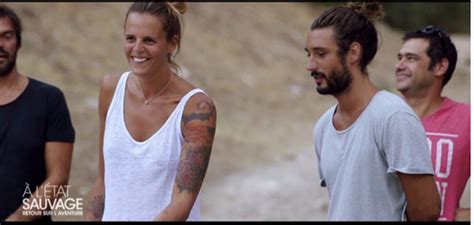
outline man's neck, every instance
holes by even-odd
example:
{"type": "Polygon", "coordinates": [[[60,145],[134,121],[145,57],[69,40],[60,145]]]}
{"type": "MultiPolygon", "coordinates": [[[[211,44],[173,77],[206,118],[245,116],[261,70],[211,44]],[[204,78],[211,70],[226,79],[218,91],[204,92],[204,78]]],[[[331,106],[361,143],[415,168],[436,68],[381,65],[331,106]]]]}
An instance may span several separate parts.
{"type": "Polygon", "coordinates": [[[360,79],[356,79],[356,75],[354,73],[354,78],[350,86],[347,91],[339,95],[335,96],[338,101],[338,109],[341,113],[349,115],[354,113],[356,114],[365,108],[378,90],[370,81],[367,75],[359,74],[360,79]]]}
{"type": "Polygon", "coordinates": [[[430,115],[439,109],[444,99],[441,95],[441,91],[432,90],[428,90],[430,91],[420,92],[415,94],[405,93],[401,93],[403,94],[406,101],[412,108],[420,118],[423,118],[430,115]]]}
{"type": "Polygon", "coordinates": [[[0,90],[10,89],[13,88],[18,85],[21,75],[19,74],[15,68],[8,74],[3,76],[0,76],[0,90]]]}
{"type": "Polygon", "coordinates": [[[24,91],[28,83],[28,79],[24,76],[13,70],[13,72],[5,76],[0,77],[0,105],[4,105],[13,101],[24,91]]]}
{"type": "Polygon", "coordinates": [[[353,80],[351,84],[347,90],[343,93],[335,96],[338,102],[337,110],[335,114],[333,119],[336,129],[341,130],[346,128],[350,126],[362,113],[378,90],[371,82],[368,77],[369,76],[359,73],[361,74],[353,74],[353,80]]]}

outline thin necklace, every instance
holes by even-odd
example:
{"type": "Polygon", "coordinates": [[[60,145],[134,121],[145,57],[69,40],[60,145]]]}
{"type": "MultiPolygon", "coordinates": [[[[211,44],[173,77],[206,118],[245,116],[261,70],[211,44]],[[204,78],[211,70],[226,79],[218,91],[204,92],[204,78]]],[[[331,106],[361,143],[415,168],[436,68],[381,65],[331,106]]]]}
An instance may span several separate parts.
{"type": "Polygon", "coordinates": [[[174,76],[174,74],[172,74],[166,85],[156,94],[153,96],[147,99],[145,98],[145,94],[141,86],[141,83],[139,78],[138,80],[140,91],[141,91],[143,95],[144,103],[147,107],[151,101],[155,98],[157,97],[165,91],[171,82],[174,76]]]}

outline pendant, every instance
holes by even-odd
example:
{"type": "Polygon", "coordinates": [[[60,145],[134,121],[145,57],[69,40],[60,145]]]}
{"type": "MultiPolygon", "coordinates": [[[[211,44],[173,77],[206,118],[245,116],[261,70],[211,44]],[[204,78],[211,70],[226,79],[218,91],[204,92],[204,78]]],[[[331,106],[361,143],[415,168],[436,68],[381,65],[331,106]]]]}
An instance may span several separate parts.
{"type": "Polygon", "coordinates": [[[146,99],[145,101],[145,105],[147,105],[148,107],[149,103],[146,99]]]}

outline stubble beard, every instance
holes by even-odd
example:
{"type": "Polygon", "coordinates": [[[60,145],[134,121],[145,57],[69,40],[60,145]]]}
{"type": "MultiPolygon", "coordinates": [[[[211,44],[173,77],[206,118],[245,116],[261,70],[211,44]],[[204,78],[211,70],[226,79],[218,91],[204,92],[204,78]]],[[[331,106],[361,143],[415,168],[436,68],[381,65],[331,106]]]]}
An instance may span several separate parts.
{"type": "Polygon", "coordinates": [[[347,66],[344,64],[343,65],[342,71],[337,71],[333,70],[330,74],[329,78],[325,74],[324,78],[326,81],[326,87],[324,87],[318,86],[316,89],[319,94],[324,95],[333,95],[335,96],[341,94],[346,91],[352,82],[352,75],[349,70],[347,66]]]}
{"type": "MultiPolygon", "coordinates": [[[[10,74],[14,67],[15,67],[16,63],[17,54],[17,50],[11,54],[7,53],[7,59],[3,64],[0,64],[0,77],[4,77],[10,74]]],[[[4,51],[3,51],[4,53],[6,52],[4,51]]]]}

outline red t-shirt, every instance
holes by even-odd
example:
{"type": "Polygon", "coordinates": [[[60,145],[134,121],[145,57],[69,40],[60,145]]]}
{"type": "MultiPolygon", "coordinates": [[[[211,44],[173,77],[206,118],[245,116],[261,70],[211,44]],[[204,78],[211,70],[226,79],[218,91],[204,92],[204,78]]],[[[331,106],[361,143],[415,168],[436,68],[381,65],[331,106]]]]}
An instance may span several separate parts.
{"type": "Polygon", "coordinates": [[[457,102],[445,97],[440,108],[434,113],[426,117],[421,119],[427,135],[429,144],[435,177],[436,184],[441,198],[442,206],[439,220],[445,220],[450,221],[454,220],[455,211],[459,206],[459,201],[463,193],[466,183],[470,176],[470,105],[457,102]]]}

